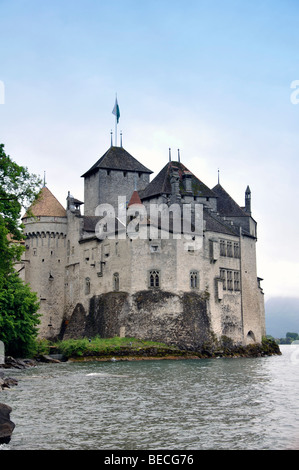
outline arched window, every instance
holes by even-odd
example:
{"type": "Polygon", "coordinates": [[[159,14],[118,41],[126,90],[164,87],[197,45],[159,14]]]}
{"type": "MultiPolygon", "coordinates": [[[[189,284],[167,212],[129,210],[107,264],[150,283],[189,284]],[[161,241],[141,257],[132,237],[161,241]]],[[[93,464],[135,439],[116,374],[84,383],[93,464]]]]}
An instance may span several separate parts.
{"type": "Polygon", "coordinates": [[[190,288],[193,289],[198,288],[199,286],[199,280],[198,271],[190,271],[190,288]]]}
{"type": "Polygon", "coordinates": [[[87,296],[90,292],[90,278],[87,277],[85,280],[85,293],[87,296]]]}
{"type": "Polygon", "coordinates": [[[119,291],[119,273],[114,273],[113,276],[113,290],[115,291],[119,291]]]}
{"type": "Polygon", "coordinates": [[[151,270],[149,273],[149,287],[153,288],[157,288],[160,287],[160,271],[158,270],[151,270]]]}

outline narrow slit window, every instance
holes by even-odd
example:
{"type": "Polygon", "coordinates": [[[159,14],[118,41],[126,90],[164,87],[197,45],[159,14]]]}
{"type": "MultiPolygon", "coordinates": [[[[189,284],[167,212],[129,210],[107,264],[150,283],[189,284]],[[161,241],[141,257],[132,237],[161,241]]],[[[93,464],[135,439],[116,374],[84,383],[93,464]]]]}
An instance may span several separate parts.
{"type": "Polygon", "coordinates": [[[240,289],[240,273],[239,271],[235,271],[234,274],[234,289],[235,291],[239,291],[240,289]]]}
{"type": "Polygon", "coordinates": [[[223,290],[226,290],[226,270],[224,269],[220,269],[220,277],[223,283],[223,290]]]}
{"type": "Polygon", "coordinates": [[[233,271],[229,270],[227,272],[227,289],[229,290],[233,290],[233,277],[232,272],[233,271]]]}
{"type": "Polygon", "coordinates": [[[113,290],[117,292],[119,291],[119,273],[114,273],[113,276],[113,290]]]}
{"type": "Polygon", "coordinates": [[[226,244],[225,240],[220,240],[220,255],[222,256],[226,256],[226,244]]]}
{"type": "Polygon", "coordinates": [[[85,293],[87,296],[90,292],[90,278],[86,278],[85,281],[85,293]]]}

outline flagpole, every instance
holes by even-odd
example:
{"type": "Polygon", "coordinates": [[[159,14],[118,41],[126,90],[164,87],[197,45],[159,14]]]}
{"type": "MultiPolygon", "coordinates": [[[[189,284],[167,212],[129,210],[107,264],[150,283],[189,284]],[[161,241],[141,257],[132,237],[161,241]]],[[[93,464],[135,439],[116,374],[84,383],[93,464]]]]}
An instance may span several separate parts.
{"type": "Polygon", "coordinates": [[[117,148],[117,114],[115,117],[115,145],[117,148]]]}

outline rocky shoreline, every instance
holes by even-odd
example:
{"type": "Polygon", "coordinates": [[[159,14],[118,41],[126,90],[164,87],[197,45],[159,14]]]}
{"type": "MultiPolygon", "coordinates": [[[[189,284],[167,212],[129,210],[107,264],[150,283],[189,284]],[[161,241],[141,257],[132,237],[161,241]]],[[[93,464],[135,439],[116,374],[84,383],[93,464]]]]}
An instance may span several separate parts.
{"type": "MultiPolygon", "coordinates": [[[[18,385],[18,381],[16,378],[6,375],[6,370],[15,369],[22,369],[36,365],[36,361],[29,359],[15,359],[11,357],[5,357],[5,363],[0,365],[0,392],[2,391],[18,385]]],[[[7,444],[10,442],[14,428],[15,428],[15,423],[11,421],[10,416],[11,411],[12,413],[12,408],[6,404],[0,403],[0,444],[7,444]]]]}

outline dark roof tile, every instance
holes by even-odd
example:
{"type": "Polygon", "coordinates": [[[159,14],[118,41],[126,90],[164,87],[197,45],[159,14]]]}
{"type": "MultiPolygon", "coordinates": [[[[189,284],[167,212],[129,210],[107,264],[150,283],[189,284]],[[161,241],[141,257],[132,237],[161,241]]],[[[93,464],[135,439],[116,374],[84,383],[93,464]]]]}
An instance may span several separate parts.
{"type": "Polygon", "coordinates": [[[247,217],[249,216],[232,198],[224,189],[219,183],[213,188],[213,192],[218,196],[217,205],[217,210],[221,216],[239,217],[247,217]]]}
{"type": "Polygon", "coordinates": [[[140,191],[140,196],[141,200],[146,199],[163,194],[171,194],[171,185],[170,181],[171,169],[173,168],[178,170],[180,181],[180,194],[186,194],[183,185],[183,175],[187,174],[191,175],[192,182],[191,184],[193,193],[195,196],[208,197],[216,197],[215,193],[210,189],[180,162],[168,162],[164,167],[145,189],[146,190],[140,191]]]}
{"type": "Polygon", "coordinates": [[[147,168],[131,155],[122,147],[117,147],[111,146],[108,150],[88,171],[81,176],[85,177],[101,169],[106,169],[126,171],[135,171],[145,173],[152,173],[152,171],[147,168]]]}

